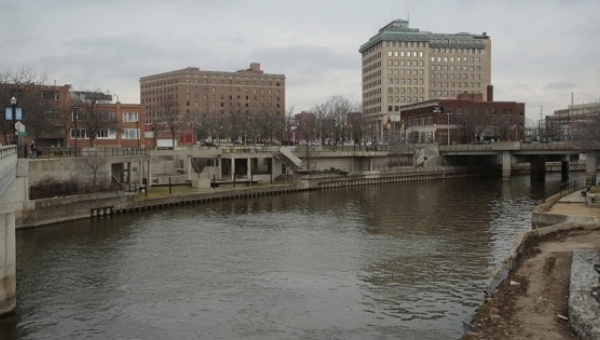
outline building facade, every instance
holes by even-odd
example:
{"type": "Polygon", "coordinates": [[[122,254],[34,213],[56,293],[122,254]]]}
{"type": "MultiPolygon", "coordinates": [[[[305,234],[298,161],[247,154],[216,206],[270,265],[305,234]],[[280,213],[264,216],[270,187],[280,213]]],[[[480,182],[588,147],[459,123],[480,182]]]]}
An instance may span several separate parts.
{"type": "Polygon", "coordinates": [[[587,124],[591,122],[597,121],[597,117],[600,116],[600,102],[596,102],[592,103],[570,105],[565,109],[555,110],[553,114],[545,117],[544,125],[539,133],[541,137],[540,140],[552,140],[556,141],[571,140],[580,133],[576,129],[583,124],[587,124]]]}
{"type": "Polygon", "coordinates": [[[452,99],[463,93],[481,94],[484,100],[488,100],[486,90],[491,83],[491,39],[485,32],[481,34],[459,33],[454,34],[425,32],[415,28],[409,28],[409,21],[398,19],[388,24],[359,48],[362,58],[362,89],[363,111],[366,121],[366,134],[368,140],[382,140],[388,121],[399,121],[400,106],[437,99],[452,99]]]}
{"type": "MultiPolygon", "coordinates": [[[[251,63],[249,68],[233,72],[219,71],[207,71],[194,67],[142,77],[140,81],[140,99],[149,123],[154,125],[160,137],[166,137],[168,134],[164,127],[165,123],[177,121],[177,131],[201,130],[206,138],[247,138],[250,134],[250,123],[265,117],[280,117],[282,121],[285,114],[285,75],[264,73],[259,63],[251,63]]],[[[276,134],[281,137],[281,131],[276,134]]]]}
{"type": "Polygon", "coordinates": [[[64,145],[65,139],[65,128],[66,122],[62,119],[69,106],[71,85],[49,85],[31,83],[22,84],[6,83],[0,84],[0,107],[4,110],[11,107],[10,101],[13,96],[17,102],[16,107],[23,113],[12,121],[12,115],[8,115],[0,121],[0,127],[2,131],[2,143],[11,144],[12,135],[15,129],[15,123],[20,121],[20,129],[17,140],[18,144],[25,144],[33,140],[41,146],[64,145]]]}
{"type": "Polygon", "coordinates": [[[126,104],[118,102],[112,103],[106,99],[94,106],[96,118],[90,118],[85,115],[85,110],[81,104],[76,105],[78,110],[74,110],[72,105],[71,110],[69,130],[67,144],[68,147],[87,148],[91,147],[114,148],[152,148],[154,145],[152,137],[146,139],[146,131],[145,116],[140,104],[126,104]],[[92,129],[97,131],[96,136],[92,138],[91,133],[92,129]]]}
{"type": "Polygon", "coordinates": [[[401,117],[400,122],[390,121],[386,126],[387,140],[393,141],[404,140],[409,143],[436,143],[440,145],[445,145],[494,141],[518,141],[523,140],[525,116],[525,104],[516,102],[484,101],[482,94],[470,94],[466,93],[459,95],[457,99],[435,99],[403,106],[400,111],[401,117]]]}

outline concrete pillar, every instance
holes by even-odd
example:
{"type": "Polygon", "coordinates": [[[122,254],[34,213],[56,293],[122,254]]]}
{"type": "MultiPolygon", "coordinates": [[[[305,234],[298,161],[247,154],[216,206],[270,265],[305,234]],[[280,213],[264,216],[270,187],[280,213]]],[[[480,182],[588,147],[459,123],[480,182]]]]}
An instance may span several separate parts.
{"type": "Polygon", "coordinates": [[[16,306],[16,254],[15,250],[16,246],[15,235],[15,212],[10,212],[0,213],[0,315],[4,315],[13,311],[16,306]]]}
{"type": "Polygon", "coordinates": [[[230,176],[231,174],[230,180],[232,181],[234,180],[235,172],[235,159],[233,156],[231,159],[230,172],[230,176]]]}
{"type": "Polygon", "coordinates": [[[130,184],[132,183],[132,162],[127,162],[127,183],[130,184]]]}
{"type": "Polygon", "coordinates": [[[152,185],[151,168],[151,163],[149,160],[147,163],[147,189],[150,189],[152,185]]]}
{"type": "MultiPolygon", "coordinates": [[[[189,181],[191,181],[192,177],[193,170],[192,163],[192,156],[188,154],[187,159],[186,167],[187,179],[189,181]]],[[[198,177],[196,176],[195,176],[193,177],[198,177]]]]}
{"type": "Polygon", "coordinates": [[[594,185],[596,182],[596,172],[597,164],[596,153],[592,152],[587,152],[586,155],[585,174],[587,185],[594,185]]]}
{"type": "Polygon", "coordinates": [[[251,175],[251,158],[247,158],[247,171],[246,176],[250,181],[251,175]]]}
{"type": "Polygon", "coordinates": [[[138,185],[141,187],[143,183],[142,184],[142,179],[144,176],[145,171],[144,170],[144,163],[143,161],[139,161],[138,164],[138,185]]]}
{"type": "Polygon", "coordinates": [[[561,182],[563,183],[568,181],[569,179],[569,173],[570,161],[570,157],[568,156],[566,156],[564,161],[563,159],[561,162],[561,182]]]}
{"type": "Polygon", "coordinates": [[[502,152],[502,176],[503,180],[509,180],[511,176],[512,160],[512,156],[510,152],[511,151],[506,151],[502,152]]]}
{"type": "Polygon", "coordinates": [[[536,159],[531,161],[530,164],[530,179],[533,180],[541,180],[541,181],[545,180],[546,169],[545,166],[545,162],[543,158],[538,158],[536,159]]]}

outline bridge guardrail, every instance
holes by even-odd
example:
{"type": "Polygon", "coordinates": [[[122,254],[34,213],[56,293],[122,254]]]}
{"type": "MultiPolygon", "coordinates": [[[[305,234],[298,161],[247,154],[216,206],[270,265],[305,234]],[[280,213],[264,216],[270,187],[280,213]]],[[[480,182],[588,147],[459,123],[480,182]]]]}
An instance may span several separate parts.
{"type": "Polygon", "coordinates": [[[27,150],[26,154],[20,156],[24,158],[28,157],[35,159],[69,158],[78,157],[103,157],[149,155],[149,150],[144,148],[77,148],[77,149],[69,147],[50,147],[46,148],[38,148],[36,155],[32,157],[31,151],[27,150]]]}

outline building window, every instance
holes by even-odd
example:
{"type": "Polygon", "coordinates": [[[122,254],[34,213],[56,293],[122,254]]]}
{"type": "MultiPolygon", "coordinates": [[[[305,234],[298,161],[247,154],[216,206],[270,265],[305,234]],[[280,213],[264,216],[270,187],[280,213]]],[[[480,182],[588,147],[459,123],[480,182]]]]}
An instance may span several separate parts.
{"type": "Polygon", "coordinates": [[[102,129],[98,131],[97,136],[98,139],[115,139],[116,135],[114,130],[106,129],[102,129]]]}
{"type": "Polygon", "coordinates": [[[139,136],[138,129],[131,129],[127,128],[129,129],[123,129],[122,134],[122,139],[139,139],[139,136]]]}
{"type": "Polygon", "coordinates": [[[88,139],[87,132],[85,129],[76,129],[78,130],[71,129],[70,131],[70,135],[71,139],[76,139],[74,138],[81,139],[88,139]]]}

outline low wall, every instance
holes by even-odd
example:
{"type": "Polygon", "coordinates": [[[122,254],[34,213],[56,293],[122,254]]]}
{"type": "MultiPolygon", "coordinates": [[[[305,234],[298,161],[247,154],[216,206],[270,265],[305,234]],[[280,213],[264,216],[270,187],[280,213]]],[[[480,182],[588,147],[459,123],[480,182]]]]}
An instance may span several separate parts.
{"type": "Polygon", "coordinates": [[[84,194],[36,200],[31,201],[31,208],[25,208],[16,222],[16,228],[32,227],[84,218],[89,218],[96,215],[106,214],[110,214],[113,207],[121,205],[129,201],[133,201],[135,194],[120,191],[118,192],[84,194]]]}

